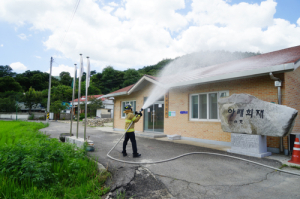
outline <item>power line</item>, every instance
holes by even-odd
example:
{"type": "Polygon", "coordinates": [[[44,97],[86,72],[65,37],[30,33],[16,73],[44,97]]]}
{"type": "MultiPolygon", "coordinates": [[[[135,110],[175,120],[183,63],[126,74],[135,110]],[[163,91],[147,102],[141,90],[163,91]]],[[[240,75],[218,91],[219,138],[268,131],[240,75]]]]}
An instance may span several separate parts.
{"type": "Polygon", "coordinates": [[[65,31],[65,33],[62,41],[58,50],[59,51],[64,42],[65,38],[67,34],[67,32],[68,32],[74,18],[76,12],[78,8],[80,1],[81,0],[77,0],[77,3],[75,5],[72,16],[71,20],[68,27],[65,31]]]}

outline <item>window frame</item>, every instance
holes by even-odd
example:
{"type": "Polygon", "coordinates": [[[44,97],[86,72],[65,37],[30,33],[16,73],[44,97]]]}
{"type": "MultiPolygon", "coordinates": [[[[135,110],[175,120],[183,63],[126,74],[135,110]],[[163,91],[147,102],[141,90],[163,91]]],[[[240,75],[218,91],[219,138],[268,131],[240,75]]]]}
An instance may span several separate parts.
{"type": "Polygon", "coordinates": [[[203,121],[216,122],[220,122],[219,111],[219,106],[217,107],[217,111],[218,119],[209,119],[210,116],[209,105],[210,107],[209,94],[214,93],[218,94],[217,95],[217,99],[218,101],[221,97],[219,96],[223,93],[226,93],[226,97],[230,96],[229,95],[229,91],[228,90],[225,90],[221,91],[214,91],[210,92],[194,93],[189,95],[189,121],[203,121]],[[207,115],[206,119],[199,119],[200,117],[200,95],[202,95],[205,94],[206,96],[207,102],[206,106],[207,110],[206,111],[207,115]],[[198,118],[192,118],[192,96],[198,96],[198,118]]]}
{"type": "Polygon", "coordinates": [[[125,102],[125,106],[128,102],[129,103],[133,106],[132,108],[134,113],[136,110],[136,100],[128,100],[124,101],[121,101],[121,118],[125,119],[126,117],[125,113],[123,117],[123,102],[125,102]],[[134,108],[133,104],[131,104],[131,102],[135,102],[135,111],[134,108]]]}

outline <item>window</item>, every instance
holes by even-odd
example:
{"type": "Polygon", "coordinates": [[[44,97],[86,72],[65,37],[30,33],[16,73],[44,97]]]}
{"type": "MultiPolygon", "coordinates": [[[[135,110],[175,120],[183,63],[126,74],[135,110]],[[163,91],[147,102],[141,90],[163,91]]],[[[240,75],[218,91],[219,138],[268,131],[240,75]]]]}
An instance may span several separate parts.
{"type": "Polygon", "coordinates": [[[218,120],[219,118],[219,114],[218,105],[217,103],[219,98],[229,96],[229,91],[221,91],[219,92],[212,92],[208,93],[192,94],[190,97],[190,119],[193,120],[218,120]]]}
{"type": "Polygon", "coordinates": [[[122,102],[121,113],[121,117],[124,118],[125,118],[124,108],[127,104],[131,104],[133,112],[137,111],[136,110],[136,101],[124,101],[122,102]]]}

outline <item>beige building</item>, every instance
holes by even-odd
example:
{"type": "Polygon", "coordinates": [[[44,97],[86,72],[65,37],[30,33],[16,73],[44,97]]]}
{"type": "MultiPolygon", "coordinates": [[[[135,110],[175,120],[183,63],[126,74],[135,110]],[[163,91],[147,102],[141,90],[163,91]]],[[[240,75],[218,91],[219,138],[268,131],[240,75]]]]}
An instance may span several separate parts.
{"type": "MultiPolygon", "coordinates": [[[[181,139],[191,140],[201,142],[220,145],[231,146],[231,134],[222,131],[219,118],[217,101],[220,97],[229,96],[233,94],[244,93],[250,94],[262,100],[275,103],[281,100],[282,104],[296,109],[300,112],[300,66],[300,46],[294,47],[239,60],[197,69],[190,75],[186,73],[174,78],[172,85],[168,92],[149,107],[144,110],[143,115],[139,123],[135,124],[135,130],[141,132],[162,133],[168,135],[181,135],[181,139]],[[281,80],[281,95],[278,100],[278,89],[271,78],[270,73],[281,80]]],[[[129,103],[134,107],[134,110],[140,110],[146,100],[150,95],[154,87],[162,84],[155,77],[145,75],[135,84],[121,89],[106,95],[102,97],[114,97],[114,129],[124,131],[125,121],[124,106],[129,103]]],[[[283,138],[284,148],[286,151],[292,147],[295,135],[300,134],[300,118],[298,116],[291,136],[283,138]]],[[[267,141],[268,151],[278,153],[280,146],[280,138],[276,137],[267,137],[267,141]]]]}

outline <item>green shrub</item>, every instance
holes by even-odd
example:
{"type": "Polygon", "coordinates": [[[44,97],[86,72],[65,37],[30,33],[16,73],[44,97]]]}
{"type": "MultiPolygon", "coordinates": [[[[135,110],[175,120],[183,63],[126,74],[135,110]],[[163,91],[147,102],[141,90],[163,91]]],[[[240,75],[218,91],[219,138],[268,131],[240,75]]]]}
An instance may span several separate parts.
{"type": "Polygon", "coordinates": [[[34,120],[34,114],[33,114],[29,116],[28,119],[29,120],[34,120]]]}
{"type": "Polygon", "coordinates": [[[0,198],[92,198],[98,198],[108,192],[110,189],[104,186],[105,181],[110,174],[108,172],[98,173],[98,167],[95,162],[87,158],[85,150],[81,149],[75,150],[75,146],[69,143],[62,143],[55,139],[49,139],[47,135],[41,134],[38,130],[49,125],[40,123],[12,121],[0,121],[0,198]]]}
{"type": "Polygon", "coordinates": [[[85,118],[85,114],[84,113],[80,113],[80,120],[84,119],[85,118]]]}

